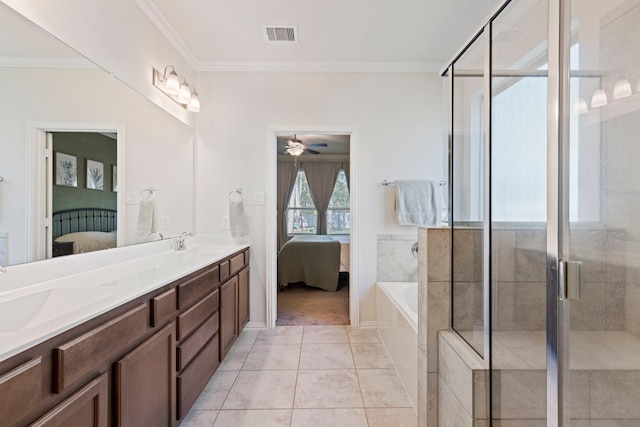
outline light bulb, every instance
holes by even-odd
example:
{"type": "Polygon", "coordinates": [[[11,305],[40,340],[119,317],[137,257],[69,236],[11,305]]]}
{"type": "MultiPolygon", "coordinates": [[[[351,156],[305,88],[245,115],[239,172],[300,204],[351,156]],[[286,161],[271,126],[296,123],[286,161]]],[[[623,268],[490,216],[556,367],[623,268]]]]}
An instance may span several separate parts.
{"type": "Polygon", "coordinates": [[[165,83],[164,88],[165,86],[165,92],[170,95],[178,95],[180,86],[178,75],[175,71],[171,71],[167,77],[165,83]]]}
{"type": "Polygon", "coordinates": [[[628,79],[624,78],[619,80],[615,83],[613,94],[613,98],[616,100],[627,97],[632,95],[632,91],[630,83],[628,79]]]}
{"type": "Polygon", "coordinates": [[[199,98],[197,94],[194,89],[193,93],[191,93],[191,97],[189,102],[187,106],[187,110],[190,111],[195,112],[199,112],[200,110],[200,103],[199,98]]]}
{"type": "Polygon", "coordinates": [[[594,93],[591,102],[591,107],[593,108],[597,108],[602,107],[608,104],[608,99],[606,93],[603,89],[597,89],[594,93]]]}
{"type": "Polygon", "coordinates": [[[189,103],[191,98],[191,95],[189,87],[187,84],[182,84],[180,87],[178,95],[178,102],[185,105],[189,103]]]}
{"type": "Polygon", "coordinates": [[[582,98],[580,98],[576,103],[574,106],[574,114],[579,115],[584,114],[588,112],[588,106],[586,101],[582,98]]]}

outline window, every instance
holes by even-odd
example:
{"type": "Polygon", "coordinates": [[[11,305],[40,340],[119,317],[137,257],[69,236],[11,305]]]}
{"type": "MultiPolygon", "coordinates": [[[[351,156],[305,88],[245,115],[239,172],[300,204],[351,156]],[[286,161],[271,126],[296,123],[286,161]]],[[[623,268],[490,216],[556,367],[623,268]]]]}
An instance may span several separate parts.
{"type": "MultiPolygon", "coordinates": [[[[313,202],[306,176],[303,170],[299,170],[293,188],[287,211],[287,234],[316,234],[316,229],[317,211],[313,202]]],[[[350,197],[345,174],[342,169],[338,174],[327,212],[327,234],[350,234],[350,197]]]]}

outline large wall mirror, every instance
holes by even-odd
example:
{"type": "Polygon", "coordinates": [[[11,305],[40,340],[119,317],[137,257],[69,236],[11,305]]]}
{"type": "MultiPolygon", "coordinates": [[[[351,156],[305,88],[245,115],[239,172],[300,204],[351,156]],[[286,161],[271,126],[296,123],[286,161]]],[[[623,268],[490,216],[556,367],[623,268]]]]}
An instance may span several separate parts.
{"type": "Polygon", "coordinates": [[[95,236],[75,236],[55,242],[60,236],[74,232],[96,232],[98,241],[112,234],[115,246],[131,245],[174,236],[193,229],[193,133],[192,129],[46,32],[4,4],[0,3],[0,110],[0,265],[4,266],[42,260],[56,255],[92,251],[106,246],[85,242],[95,236]],[[75,226],[72,219],[55,216],[58,212],[81,210],[75,226]],[[154,214],[149,215],[150,204],[154,214]]]}

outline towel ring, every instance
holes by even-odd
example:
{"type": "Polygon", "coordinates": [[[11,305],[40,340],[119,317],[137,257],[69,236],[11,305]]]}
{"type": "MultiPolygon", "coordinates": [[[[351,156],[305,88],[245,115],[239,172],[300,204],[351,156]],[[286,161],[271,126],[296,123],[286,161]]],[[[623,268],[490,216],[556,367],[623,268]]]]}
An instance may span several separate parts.
{"type": "Polygon", "coordinates": [[[233,201],[233,197],[234,195],[238,195],[240,198],[241,199],[235,201],[242,201],[243,199],[243,193],[241,188],[239,187],[229,192],[229,200],[232,201],[233,201]]]}
{"type": "Polygon", "coordinates": [[[145,198],[145,196],[150,200],[156,199],[155,198],[155,192],[156,190],[152,187],[150,187],[145,189],[140,192],[140,196],[141,198],[145,198]],[[147,197],[145,193],[149,193],[147,197]]]}

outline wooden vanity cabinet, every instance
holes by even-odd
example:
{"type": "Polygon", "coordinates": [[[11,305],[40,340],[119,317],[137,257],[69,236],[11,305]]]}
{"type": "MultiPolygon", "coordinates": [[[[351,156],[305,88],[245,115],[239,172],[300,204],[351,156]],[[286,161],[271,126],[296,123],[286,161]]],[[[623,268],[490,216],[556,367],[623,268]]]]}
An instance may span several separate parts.
{"type": "Polygon", "coordinates": [[[206,385],[249,318],[249,288],[248,249],[232,255],[115,308],[10,358],[0,362],[0,426],[79,426],[83,427],[134,426],[175,427],[187,413],[206,385]]]}

